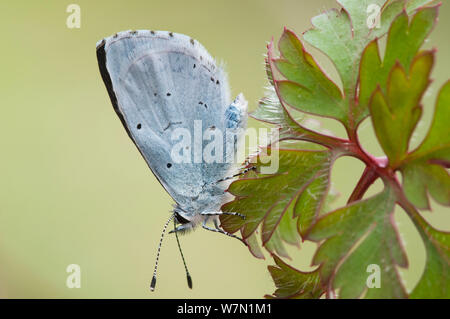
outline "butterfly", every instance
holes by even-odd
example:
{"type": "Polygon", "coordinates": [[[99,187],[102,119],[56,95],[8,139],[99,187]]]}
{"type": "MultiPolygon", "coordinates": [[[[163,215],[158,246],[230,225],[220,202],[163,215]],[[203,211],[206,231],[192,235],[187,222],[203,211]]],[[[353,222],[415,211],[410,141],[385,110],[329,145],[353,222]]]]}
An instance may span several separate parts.
{"type": "MultiPolygon", "coordinates": [[[[96,48],[98,62],[101,75],[113,106],[126,131],[138,149],[157,179],[175,202],[174,207],[169,219],[165,224],[158,248],[155,267],[150,288],[154,291],[159,256],[162,240],[169,223],[174,220],[174,234],[186,232],[201,224],[204,229],[225,234],[243,240],[225,231],[220,227],[218,217],[223,214],[243,216],[237,213],[221,211],[220,207],[227,199],[226,186],[223,182],[248,171],[249,167],[238,174],[232,175],[233,163],[238,145],[247,124],[247,102],[241,93],[232,101],[225,71],[215,61],[199,42],[185,35],[171,32],[139,30],[120,32],[98,42],[96,48]],[[211,220],[214,224],[214,229],[206,224],[211,220]]],[[[179,245],[187,275],[189,288],[192,288],[192,281],[179,245]]]]}

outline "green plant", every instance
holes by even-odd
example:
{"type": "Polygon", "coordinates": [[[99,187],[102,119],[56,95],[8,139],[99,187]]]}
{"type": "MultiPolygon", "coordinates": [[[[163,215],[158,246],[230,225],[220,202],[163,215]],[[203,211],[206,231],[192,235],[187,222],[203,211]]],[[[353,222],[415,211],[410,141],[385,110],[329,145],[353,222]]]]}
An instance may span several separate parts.
{"type": "Polygon", "coordinates": [[[256,170],[231,184],[229,190],[236,198],[223,206],[223,211],[238,212],[247,216],[245,220],[231,216],[221,216],[222,227],[229,232],[240,231],[254,256],[263,257],[256,233],[261,232],[262,246],[272,254],[276,265],[268,267],[278,289],[270,298],[316,298],[323,295],[344,298],[408,298],[397,271],[396,266],[407,267],[408,261],[400,242],[393,216],[394,206],[399,205],[413,221],[425,245],[427,257],[424,273],[409,297],[422,298],[450,298],[450,234],[436,230],[421,216],[419,209],[429,209],[428,195],[442,205],[450,205],[450,177],[447,170],[450,166],[450,82],[446,83],[438,94],[433,122],[425,139],[416,149],[409,150],[409,141],[422,113],[421,99],[430,82],[430,72],[434,62],[434,50],[419,51],[437,20],[439,5],[427,0],[395,1],[373,0],[339,0],[342,10],[330,10],[312,19],[313,28],[303,34],[303,39],[326,54],[335,65],[342,83],[342,90],[328,78],[292,31],[285,29],[278,43],[280,57],[275,57],[273,43],[269,43],[266,61],[268,79],[275,95],[263,98],[252,117],[278,126],[280,131],[279,169],[276,174],[262,175],[259,169],[265,162],[263,153],[256,155],[256,170]],[[330,172],[336,159],[343,156],[358,158],[366,167],[346,206],[328,213],[326,204],[330,197],[330,172]],[[302,239],[320,243],[312,263],[318,266],[314,272],[303,272],[289,266],[278,257],[287,255],[283,242],[299,244],[302,239]],[[335,119],[345,127],[348,139],[341,139],[306,128],[292,116],[294,111],[335,119]],[[365,118],[371,119],[378,140],[387,157],[376,158],[367,153],[360,145],[357,132],[358,127],[365,118]],[[366,282],[367,276],[366,267],[371,264],[379,265],[381,289],[367,289],[366,282]],[[377,5],[381,10],[379,27],[367,25],[367,11],[368,5],[377,5]],[[378,195],[365,198],[366,189],[379,177],[385,187],[378,195]],[[288,140],[309,142],[317,145],[317,150],[305,150],[283,142],[288,140]],[[379,39],[387,34],[385,56],[380,56],[379,39]],[[402,173],[402,185],[396,175],[397,171],[402,173]]]}

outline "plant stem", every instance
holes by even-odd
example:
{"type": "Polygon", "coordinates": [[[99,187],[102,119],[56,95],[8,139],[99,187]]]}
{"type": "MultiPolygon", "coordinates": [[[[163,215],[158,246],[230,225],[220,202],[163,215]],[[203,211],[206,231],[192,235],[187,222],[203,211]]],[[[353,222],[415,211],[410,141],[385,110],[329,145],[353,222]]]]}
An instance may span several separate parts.
{"type": "Polygon", "coordinates": [[[362,161],[366,166],[366,167],[357,185],[348,200],[349,203],[359,200],[363,197],[368,188],[374,183],[377,178],[382,178],[384,182],[393,183],[397,182],[395,171],[388,167],[387,166],[387,158],[375,158],[364,150],[360,144],[355,130],[348,130],[347,132],[350,139],[346,140],[320,134],[307,130],[300,132],[291,132],[298,136],[296,139],[302,140],[319,144],[329,148],[334,151],[340,156],[349,156],[354,157],[362,161]]]}
{"type": "Polygon", "coordinates": [[[361,199],[367,190],[374,182],[379,176],[373,168],[374,167],[367,166],[366,167],[363,173],[354,190],[348,200],[347,204],[349,204],[353,202],[361,199]]]}

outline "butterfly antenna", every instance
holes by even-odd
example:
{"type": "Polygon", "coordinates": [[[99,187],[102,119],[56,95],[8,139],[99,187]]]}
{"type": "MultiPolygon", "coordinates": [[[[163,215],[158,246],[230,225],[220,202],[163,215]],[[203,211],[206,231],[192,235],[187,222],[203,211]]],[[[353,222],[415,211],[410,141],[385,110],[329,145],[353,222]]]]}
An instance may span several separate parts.
{"type": "Polygon", "coordinates": [[[156,277],[158,264],[160,253],[160,251],[162,244],[163,239],[168,225],[174,217],[174,215],[173,213],[165,224],[163,229],[158,247],[156,259],[153,276],[150,286],[150,290],[153,291],[154,291],[156,283],[156,277]]]}
{"type": "Polygon", "coordinates": [[[178,233],[176,230],[176,221],[174,218],[174,230],[178,246],[181,256],[185,269],[187,278],[188,286],[191,290],[192,288],[192,279],[189,273],[185,260],[181,247],[180,242],[178,237],[178,233]]]}

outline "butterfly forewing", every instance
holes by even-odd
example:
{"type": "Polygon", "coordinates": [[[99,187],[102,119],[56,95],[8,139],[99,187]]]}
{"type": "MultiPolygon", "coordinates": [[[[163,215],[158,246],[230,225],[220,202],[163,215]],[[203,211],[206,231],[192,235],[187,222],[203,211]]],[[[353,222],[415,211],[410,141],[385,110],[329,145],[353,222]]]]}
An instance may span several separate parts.
{"type": "MultiPolygon", "coordinates": [[[[203,139],[203,133],[208,130],[218,130],[224,134],[226,130],[225,112],[230,103],[229,90],[225,73],[214,61],[205,49],[197,42],[184,35],[160,31],[126,31],[105,39],[97,47],[100,70],[114,106],[126,129],[154,174],[177,203],[183,203],[200,194],[205,184],[210,183],[221,178],[231,164],[225,163],[205,163],[202,154],[209,141],[203,139]],[[185,128],[190,133],[192,143],[184,150],[190,154],[190,163],[176,163],[171,155],[171,150],[177,142],[175,129],[185,128]],[[201,147],[194,142],[200,138],[201,147]],[[200,136],[195,136],[200,130],[200,136]]],[[[222,150],[225,155],[225,145],[222,150]]]]}

